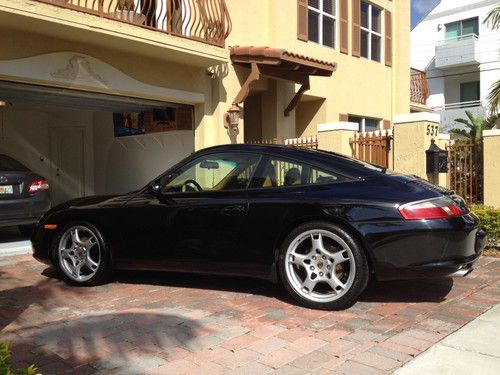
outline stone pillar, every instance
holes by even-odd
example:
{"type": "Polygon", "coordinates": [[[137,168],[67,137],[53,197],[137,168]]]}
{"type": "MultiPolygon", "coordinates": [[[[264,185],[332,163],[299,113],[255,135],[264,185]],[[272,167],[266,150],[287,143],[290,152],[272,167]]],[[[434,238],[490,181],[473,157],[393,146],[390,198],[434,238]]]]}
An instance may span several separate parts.
{"type": "Polygon", "coordinates": [[[500,129],[483,130],[483,147],[484,157],[483,161],[484,165],[484,205],[500,208],[500,160],[499,156],[500,144],[500,129]]]}
{"type": "Polygon", "coordinates": [[[439,131],[440,115],[426,112],[419,112],[402,115],[395,116],[393,135],[394,133],[394,170],[397,172],[410,175],[415,175],[437,184],[440,182],[438,177],[426,174],[426,155],[425,151],[430,147],[432,138],[439,146],[439,131]]]}
{"type": "Polygon", "coordinates": [[[318,148],[328,151],[336,152],[347,156],[352,157],[352,150],[348,141],[355,136],[359,126],[357,123],[345,122],[337,122],[335,123],[323,123],[317,125],[318,148]]]}

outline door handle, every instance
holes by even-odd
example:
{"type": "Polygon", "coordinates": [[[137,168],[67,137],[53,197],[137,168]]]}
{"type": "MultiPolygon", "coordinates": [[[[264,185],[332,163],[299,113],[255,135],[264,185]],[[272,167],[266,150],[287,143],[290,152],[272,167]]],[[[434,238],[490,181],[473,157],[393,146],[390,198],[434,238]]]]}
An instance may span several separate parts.
{"type": "Polygon", "coordinates": [[[223,208],[221,211],[223,215],[228,216],[236,216],[243,215],[245,212],[245,206],[241,205],[231,205],[233,206],[228,206],[223,208]]]}

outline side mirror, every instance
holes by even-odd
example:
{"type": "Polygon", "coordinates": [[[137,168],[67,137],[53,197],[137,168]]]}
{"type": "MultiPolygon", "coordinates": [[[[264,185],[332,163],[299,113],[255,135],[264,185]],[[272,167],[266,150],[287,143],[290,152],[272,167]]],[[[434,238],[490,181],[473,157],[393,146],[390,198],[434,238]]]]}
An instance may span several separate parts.
{"type": "Polygon", "coordinates": [[[162,190],[162,187],[159,181],[154,181],[148,184],[148,189],[149,193],[156,197],[160,195],[162,190]]]}

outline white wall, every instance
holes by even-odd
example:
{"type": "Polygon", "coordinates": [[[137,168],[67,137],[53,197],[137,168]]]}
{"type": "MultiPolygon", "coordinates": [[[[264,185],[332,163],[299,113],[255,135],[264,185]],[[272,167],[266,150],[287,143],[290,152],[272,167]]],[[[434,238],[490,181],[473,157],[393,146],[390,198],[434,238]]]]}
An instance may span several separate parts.
{"type": "MultiPolygon", "coordinates": [[[[86,195],[94,194],[92,138],[92,112],[76,110],[65,110],[49,108],[41,108],[30,106],[13,104],[15,105],[2,109],[0,113],[0,153],[5,153],[19,161],[35,172],[43,176],[53,184],[52,176],[53,170],[58,167],[55,161],[51,160],[50,139],[49,133],[51,128],[64,127],[80,127],[84,129],[85,145],[84,143],[85,162],[84,166],[85,170],[84,185],[83,189],[86,195]]],[[[70,176],[72,171],[66,171],[70,176]]]]}
{"type": "MultiPolygon", "coordinates": [[[[431,95],[427,104],[431,106],[440,106],[444,104],[444,92],[445,86],[442,76],[457,73],[449,70],[440,70],[434,67],[435,46],[446,37],[444,24],[474,17],[479,17],[479,55],[481,75],[481,100],[485,99],[493,82],[500,78],[500,63],[499,59],[500,39],[500,32],[489,29],[483,22],[489,12],[498,1],[486,0],[443,0],[411,31],[411,64],[414,68],[426,71],[431,89],[431,95]]],[[[472,71],[479,68],[472,66],[462,67],[466,71],[472,71]]]]}
{"type": "Polygon", "coordinates": [[[14,105],[0,111],[0,153],[5,153],[15,158],[37,173],[47,178],[51,184],[51,166],[55,165],[50,159],[50,146],[49,129],[53,127],[70,127],[79,126],[85,128],[85,195],[123,193],[139,188],[194,151],[194,131],[175,131],[114,139],[112,113],[87,111],[40,108],[29,106],[14,105]]]}
{"type": "Polygon", "coordinates": [[[194,151],[194,132],[184,130],[118,138],[114,138],[112,113],[104,112],[95,112],[93,121],[94,149],[95,194],[122,193],[138,189],[194,151]]]}

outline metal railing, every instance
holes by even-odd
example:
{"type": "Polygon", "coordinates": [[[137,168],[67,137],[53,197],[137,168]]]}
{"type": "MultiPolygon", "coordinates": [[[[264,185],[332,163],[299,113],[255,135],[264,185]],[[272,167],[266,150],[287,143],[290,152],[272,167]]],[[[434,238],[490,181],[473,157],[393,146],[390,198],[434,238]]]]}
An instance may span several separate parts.
{"type": "Polygon", "coordinates": [[[224,47],[225,41],[231,30],[231,20],[224,0],[35,0],[40,2],[78,11],[104,18],[120,21],[140,27],[153,30],[218,46],[224,47]]]}
{"type": "Polygon", "coordinates": [[[426,73],[422,71],[411,68],[411,84],[410,86],[411,102],[425,105],[428,98],[430,94],[430,90],[428,84],[426,73]]]}
{"type": "Polygon", "coordinates": [[[479,100],[474,100],[476,101],[470,101],[451,103],[444,104],[443,106],[438,106],[432,107],[433,111],[438,111],[456,109],[469,108],[474,107],[478,107],[483,106],[483,101],[479,100]]]}
{"type": "Polygon", "coordinates": [[[483,146],[482,142],[471,142],[468,140],[458,140],[453,144],[447,145],[449,157],[450,189],[461,196],[468,204],[483,203],[483,146]]]}
{"type": "Polygon", "coordinates": [[[479,39],[478,35],[472,33],[470,34],[463,35],[447,38],[446,38],[442,40],[437,43],[438,46],[444,45],[446,44],[464,40],[472,39],[477,41],[479,39]]]}

